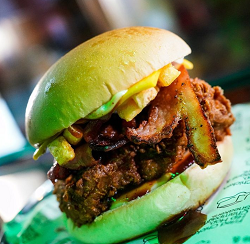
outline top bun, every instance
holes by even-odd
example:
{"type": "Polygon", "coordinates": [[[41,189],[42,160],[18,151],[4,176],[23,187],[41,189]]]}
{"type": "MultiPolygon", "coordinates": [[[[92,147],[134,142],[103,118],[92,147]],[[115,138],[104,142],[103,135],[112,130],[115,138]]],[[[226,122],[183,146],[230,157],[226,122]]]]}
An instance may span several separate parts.
{"type": "Polygon", "coordinates": [[[191,52],[190,47],[179,37],[171,32],[160,29],[148,27],[129,27],[110,31],[95,37],[83,43],[68,53],[55,63],[45,74],[41,79],[35,88],[29,100],[26,111],[26,134],[29,141],[32,145],[37,146],[63,129],[68,127],[109,101],[111,97],[120,91],[128,89],[131,86],[149,75],[155,71],[172,62],[187,55],[191,52]]]}

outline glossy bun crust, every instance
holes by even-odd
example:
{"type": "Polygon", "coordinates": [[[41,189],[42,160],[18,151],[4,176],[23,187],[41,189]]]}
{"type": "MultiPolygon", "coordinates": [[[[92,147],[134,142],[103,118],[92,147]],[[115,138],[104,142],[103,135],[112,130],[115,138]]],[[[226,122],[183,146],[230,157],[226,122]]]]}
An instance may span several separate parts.
{"type": "Polygon", "coordinates": [[[183,57],[191,52],[189,46],[178,36],[168,31],[160,29],[147,27],[131,27],[110,31],[95,37],[80,45],[65,55],[47,71],[47,73],[43,76],[34,90],[29,100],[26,112],[26,134],[29,141],[32,145],[37,146],[47,139],[84,117],[111,99],[113,95],[120,91],[127,89],[135,83],[171,62],[183,57]]]}
{"type": "Polygon", "coordinates": [[[96,218],[94,222],[90,224],[84,225],[79,228],[74,226],[73,222],[67,218],[67,227],[71,235],[84,243],[115,243],[131,239],[154,230],[162,223],[183,212],[191,209],[195,209],[206,201],[216,190],[221,184],[228,172],[231,164],[233,148],[231,138],[232,137],[226,136],[223,142],[219,142],[218,146],[223,162],[211,165],[202,170],[196,163],[181,174],[162,186],[138,199],[134,200],[123,206],[113,210],[108,211],[96,218]]]}

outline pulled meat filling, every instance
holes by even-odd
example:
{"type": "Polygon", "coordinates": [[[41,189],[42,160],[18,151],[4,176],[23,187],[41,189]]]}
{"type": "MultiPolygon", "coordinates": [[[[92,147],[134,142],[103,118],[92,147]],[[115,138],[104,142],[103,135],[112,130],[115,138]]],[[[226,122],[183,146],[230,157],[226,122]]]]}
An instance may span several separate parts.
{"type": "Polygon", "coordinates": [[[86,170],[80,172],[76,175],[71,174],[65,181],[57,181],[55,191],[57,195],[60,205],[61,210],[66,212],[67,216],[73,220],[78,227],[85,223],[90,223],[97,216],[108,209],[110,198],[116,194],[118,190],[124,189],[127,185],[132,184],[137,185],[141,183],[141,178],[134,160],[134,156],[130,152],[122,153],[114,160],[105,165],[101,164],[96,165],[86,170]]]}
{"type": "MultiPolygon", "coordinates": [[[[55,163],[48,174],[55,186],[54,192],[60,204],[60,209],[79,226],[93,221],[95,217],[108,210],[114,198],[125,190],[132,187],[136,187],[144,182],[153,180],[158,178],[167,172],[171,172],[173,165],[182,160],[185,153],[190,148],[186,122],[180,114],[176,114],[176,110],[171,110],[175,105],[172,98],[168,102],[168,97],[162,92],[168,88],[162,88],[153,102],[139,114],[136,118],[129,122],[124,121],[115,114],[102,120],[101,119],[89,122],[84,128],[84,140],[83,144],[88,144],[92,151],[92,155],[91,164],[76,170],[70,170],[62,167],[55,163]],[[168,121],[172,121],[171,125],[166,123],[166,117],[170,117],[168,121]],[[138,144],[138,138],[139,132],[142,139],[138,144]]],[[[223,92],[219,87],[212,87],[204,81],[197,79],[191,79],[192,88],[205,114],[213,128],[213,135],[217,141],[223,140],[225,136],[230,134],[230,126],[234,121],[229,100],[224,97],[223,92]]]]}
{"type": "Polygon", "coordinates": [[[107,210],[110,206],[112,197],[127,187],[137,186],[146,181],[150,181],[159,178],[165,172],[171,171],[172,165],[177,161],[182,159],[186,150],[187,140],[185,133],[183,133],[183,122],[176,129],[172,138],[163,140],[159,143],[151,146],[147,145],[137,145],[130,143],[116,150],[100,154],[101,163],[94,165],[94,166],[72,171],[68,170],[68,175],[65,174],[65,169],[57,164],[53,165],[56,170],[52,169],[48,174],[51,179],[59,178],[55,183],[55,193],[60,204],[60,209],[67,214],[68,217],[72,219],[77,226],[81,226],[83,224],[92,222],[96,216],[107,210]],[[65,179],[61,180],[64,173],[65,179]]]}
{"type": "Polygon", "coordinates": [[[221,142],[226,135],[230,135],[230,130],[229,128],[233,123],[235,119],[231,111],[231,104],[229,100],[223,95],[223,91],[220,87],[216,86],[217,87],[212,87],[204,81],[196,78],[191,80],[193,88],[198,99],[213,128],[215,133],[216,140],[221,142]]]}

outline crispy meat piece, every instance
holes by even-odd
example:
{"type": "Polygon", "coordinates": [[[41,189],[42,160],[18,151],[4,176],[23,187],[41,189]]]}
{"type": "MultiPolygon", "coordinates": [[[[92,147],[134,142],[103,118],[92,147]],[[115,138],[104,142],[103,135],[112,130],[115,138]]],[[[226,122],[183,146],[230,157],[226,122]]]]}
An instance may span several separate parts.
{"type": "Polygon", "coordinates": [[[171,138],[173,131],[178,124],[181,119],[181,112],[179,107],[179,103],[175,93],[169,93],[168,91],[169,87],[165,87],[160,90],[157,96],[152,102],[150,106],[148,120],[146,121],[144,120],[137,129],[128,127],[126,133],[127,138],[135,143],[139,144],[144,143],[151,144],[155,144],[159,142],[165,138],[171,138]]]}
{"type": "Polygon", "coordinates": [[[231,111],[231,104],[229,100],[223,95],[223,91],[220,87],[216,86],[217,87],[212,87],[207,83],[203,80],[196,78],[191,80],[193,88],[200,103],[205,113],[209,119],[211,124],[214,129],[216,140],[219,141],[223,140],[224,136],[230,135],[230,131],[229,127],[234,123],[235,119],[231,111]]]}

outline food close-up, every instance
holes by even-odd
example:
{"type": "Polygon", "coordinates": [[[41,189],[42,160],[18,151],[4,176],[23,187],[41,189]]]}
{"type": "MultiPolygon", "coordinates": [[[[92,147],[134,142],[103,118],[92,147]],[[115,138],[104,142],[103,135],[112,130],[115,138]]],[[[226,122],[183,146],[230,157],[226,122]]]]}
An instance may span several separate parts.
{"type": "Polygon", "coordinates": [[[27,106],[25,118],[26,136],[31,145],[35,147],[34,159],[38,159],[48,149],[54,158],[47,175],[54,186],[54,194],[63,213],[66,227],[70,235],[84,243],[115,243],[129,241],[156,230],[164,223],[170,221],[186,212],[197,209],[201,205],[218,189],[230,170],[233,153],[232,137],[230,127],[235,121],[230,102],[224,95],[223,90],[218,86],[212,86],[200,77],[190,77],[189,70],[194,69],[196,64],[187,60],[191,50],[185,41],[175,34],[166,30],[148,27],[127,27],[106,32],[81,44],[59,59],[43,76],[32,93],[27,106]]]}

